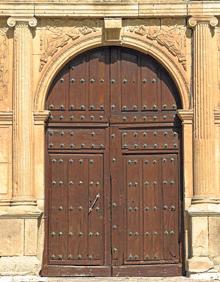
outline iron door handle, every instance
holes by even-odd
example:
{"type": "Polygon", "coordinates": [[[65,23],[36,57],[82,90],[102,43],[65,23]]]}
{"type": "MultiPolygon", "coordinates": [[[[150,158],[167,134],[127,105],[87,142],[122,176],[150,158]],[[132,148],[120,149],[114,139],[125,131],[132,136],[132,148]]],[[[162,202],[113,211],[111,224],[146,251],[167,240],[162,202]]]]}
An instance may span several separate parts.
{"type": "Polygon", "coordinates": [[[89,215],[91,213],[97,201],[100,197],[100,194],[98,193],[95,198],[90,207],[88,213],[89,215]]]}

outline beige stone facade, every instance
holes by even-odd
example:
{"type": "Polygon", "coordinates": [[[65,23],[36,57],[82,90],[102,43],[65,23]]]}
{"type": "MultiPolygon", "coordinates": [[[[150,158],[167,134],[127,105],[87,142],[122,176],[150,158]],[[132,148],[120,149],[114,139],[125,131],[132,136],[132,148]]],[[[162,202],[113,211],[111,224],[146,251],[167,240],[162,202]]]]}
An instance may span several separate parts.
{"type": "Polygon", "coordinates": [[[62,66],[77,54],[97,46],[116,45],[129,47],[151,55],[164,65],[175,81],[180,93],[183,106],[179,113],[183,128],[183,137],[184,159],[183,164],[185,212],[184,216],[185,244],[185,268],[188,273],[213,272],[220,272],[220,102],[219,88],[220,76],[220,60],[219,56],[220,44],[220,1],[153,0],[117,1],[78,1],[68,0],[10,1],[2,0],[0,4],[0,177],[0,275],[17,274],[38,274],[41,267],[44,238],[44,125],[49,113],[44,106],[47,93],[51,82],[62,66]]]}

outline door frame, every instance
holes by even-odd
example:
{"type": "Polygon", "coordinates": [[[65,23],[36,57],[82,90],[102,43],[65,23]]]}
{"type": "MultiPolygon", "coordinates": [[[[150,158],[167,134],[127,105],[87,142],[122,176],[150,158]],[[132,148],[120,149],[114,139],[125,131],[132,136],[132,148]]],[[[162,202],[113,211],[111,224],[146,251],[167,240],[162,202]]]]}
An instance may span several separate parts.
{"type": "MultiPolygon", "coordinates": [[[[56,54],[57,60],[52,61],[47,64],[37,86],[37,90],[35,95],[34,116],[34,121],[35,127],[34,132],[35,136],[41,136],[39,142],[35,148],[35,163],[38,168],[35,172],[35,176],[36,174],[39,181],[35,182],[35,186],[38,191],[38,202],[42,207],[44,196],[44,169],[45,165],[44,165],[45,151],[44,139],[45,131],[45,122],[49,115],[49,111],[44,110],[44,106],[50,84],[54,76],[64,63],[68,62],[71,58],[80,53],[83,53],[87,48],[92,49],[99,46],[104,46],[100,41],[101,37],[100,36],[93,39],[88,39],[85,47],[85,42],[80,42],[73,46],[67,50],[62,50],[56,54]],[[39,147],[43,149],[39,154],[39,147]],[[41,173],[39,173],[39,167],[40,169],[41,173]]],[[[191,146],[192,132],[192,125],[193,113],[190,109],[188,111],[190,98],[188,84],[180,66],[175,63],[172,56],[165,56],[163,49],[153,47],[151,50],[148,50],[148,45],[145,41],[143,46],[142,41],[136,38],[132,38],[132,44],[125,36],[123,45],[132,49],[137,49],[143,53],[152,54],[159,62],[163,61],[163,63],[174,78],[174,80],[179,90],[179,93],[182,99],[184,110],[178,110],[183,126],[182,131],[187,131],[188,137],[184,134],[183,139],[184,146],[181,148],[188,148],[191,146]]],[[[184,156],[182,160],[184,169],[183,180],[183,190],[186,191],[184,200],[188,206],[188,198],[190,201],[190,195],[192,194],[191,187],[192,179],[190,178],[191,174],[192,158],[192,152],[187,153],[183,149],[183,154],[184,156]]],[[[40,241],[44,240],[42,234],[40,241]]],[[[44,251],[40,247],[39,252],[44,251]]],[[[46,229],[46,223],[43,223],[46,229]]],[[[184,209],[181,210],[184,214],[184,209]]],[[[183,222],[183,227],[185,226],[183,222]]]]}

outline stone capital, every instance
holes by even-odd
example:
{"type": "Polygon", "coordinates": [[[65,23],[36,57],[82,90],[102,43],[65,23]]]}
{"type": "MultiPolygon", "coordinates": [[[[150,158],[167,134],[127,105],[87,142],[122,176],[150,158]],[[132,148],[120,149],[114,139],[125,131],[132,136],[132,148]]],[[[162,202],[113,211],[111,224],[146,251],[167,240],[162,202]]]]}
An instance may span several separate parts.
{"type": "Polygon", "coordinates": [[[14,16],[16,17],[10,17],[7,19],[7,23],[9,27],[14,27],[19,24],[28,25],[30,27],[36,27],[37,25],[37,19],[34,17],[20,17],[14,16]]]}
{"type": "Polygon", "coordinates": [[[191,124],[192,126],[193,118],[193,114],[194,116],[193,110],[178,110],[177,114],[178,114],[179,117],[183,124],[191,124]]]}
{"type": "Polygon", "coordinates": [[[190,28],[194,28],[198,25],[203,23],[203,24],[205,23],[211,27],[216,27],[218,25],[218,21],[217,17],[213,16],[194,16],[190,17],[188,21],[188,25],[190,28]]]}
{"type": "Polygon", "coordinates": [[[44,111],[40,111],[34,112],[34,124],[37,125],[44,125],[48,118],[50,113],[51,112],[46,110],[44,111]]]}

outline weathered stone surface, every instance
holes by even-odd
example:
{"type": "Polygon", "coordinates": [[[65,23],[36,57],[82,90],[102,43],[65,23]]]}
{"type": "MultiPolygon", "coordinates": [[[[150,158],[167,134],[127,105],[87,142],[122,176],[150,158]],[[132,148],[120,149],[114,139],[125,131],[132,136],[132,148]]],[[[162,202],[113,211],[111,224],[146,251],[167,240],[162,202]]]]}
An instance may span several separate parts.
{"type": "Polygon", "coordinates": [[[36,257],[32,256],[19,256],[15,257],[1,257],[0,260],[0,271],[1,275],[38,275],[39,273],[40,267],[40,263],[38,259],[36,257]]]}
{"type": "MultiPolygon", "coordinates": [[[[24,241],[23,243],[24,233],[24,220],[22,219],[0,219],[0,256],[13,256],[22,255],[23,253],[23,247],[24,241]]],[[[0,272],[4,269],[0,267],[0,272]]]]}
{"type": "Polygon", "coordinates": [[[207,257],[198,257],[194,256],[194,257],[188,260],[187,265],[188,271],[191,273],[196,273],[208,271],[214,267],[213,262],[207,257]]]}
{"type": "MultiPolygon", "coordinates": [[[[10,119],[10,113],[5,112],[5,114],[0,115],[0,124],[1,122],[0,129],[0,188],[1,186],[0,193],[0,198],[2,198],[9,199],[11,195],[12,191],[12,154],[11,147],[12,137],[12,133],[11,120],[3,120],[6,119],[10,119]]],[[[12,120],[12,115],[11,118],[12,120]]]]}
{"type": "MultiPolygon", "coordinates": [[[[220,217],[209,217],[209,254],[210,257],[217,257],[220,256],[220,217]]],[[[220,265],[220,259],[219,261],[218,260],[219,259],[215,258],[215,262],[216,262],[218,261],[218,265],[219,263],[220,265]]]]}
{"type": "Polygon", "coordinates": [[[192,243],[192,255],[195,256],[207,256],[208,254],[208,218],[206,217],[192,217],[191,221],[192,243]]]}
{"type": "Polygon", "coordinates": [[[24,238],[24,255],[28,256],[29,255],[36,256],[37,246],[38,227],[38,223],[37,219],[25,219],[24,222],[24,233],[25,231],[24,238]]]}

